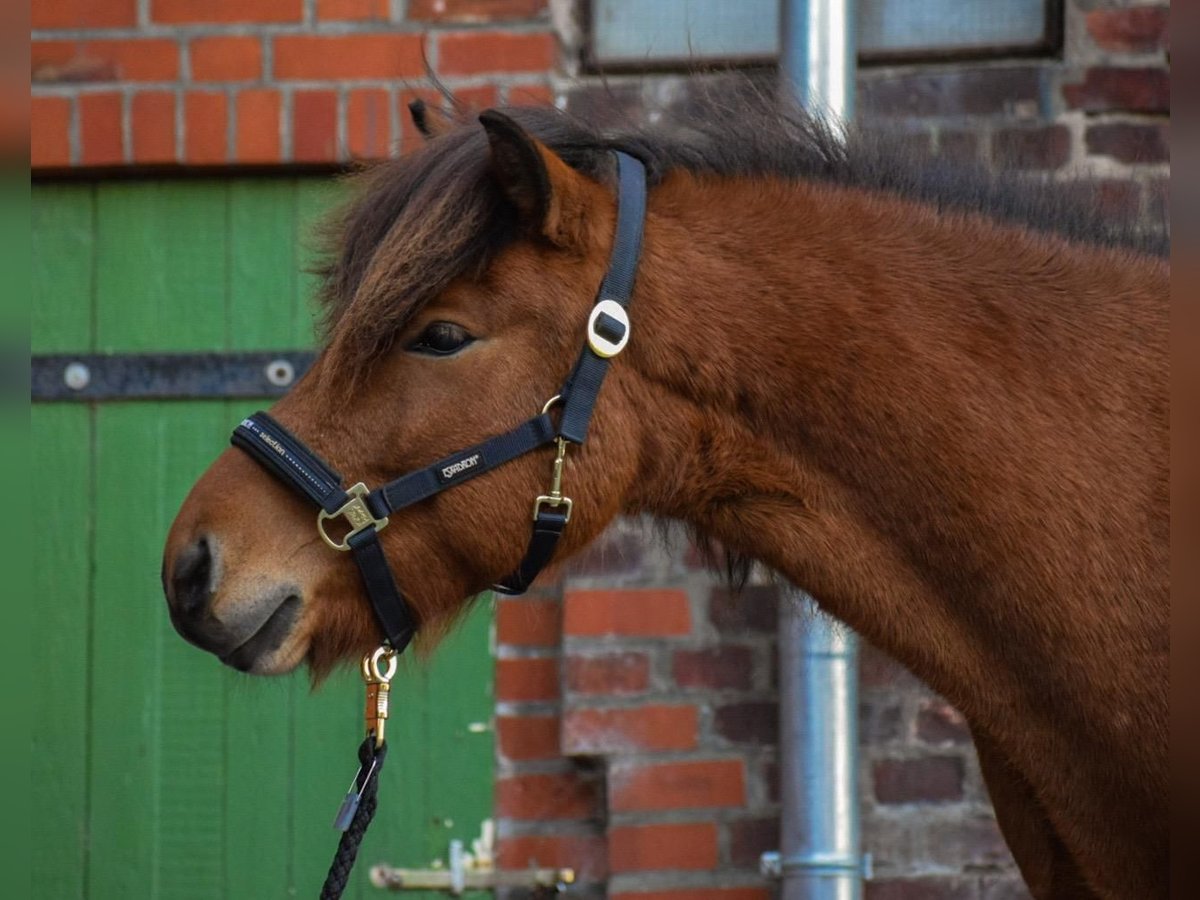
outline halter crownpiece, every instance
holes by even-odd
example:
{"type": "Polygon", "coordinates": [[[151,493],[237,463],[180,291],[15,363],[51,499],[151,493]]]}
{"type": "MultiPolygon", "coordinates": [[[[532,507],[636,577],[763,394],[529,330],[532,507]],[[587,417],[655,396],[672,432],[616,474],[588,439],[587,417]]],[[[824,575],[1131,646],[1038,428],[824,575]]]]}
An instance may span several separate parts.
{"type": "Polygon", "coordinates": [[[533,502],[533,531],[525,555],[516,571],[492,588],[504,594],[522,594],[551,559],[570,516],[572,501],[561,492],[561,476],[568,443],[582,444],[610,361],[629,343],[630,324],[627,312],[641,251],[646,201],[645,169],[639,159],[615,150],[618,178],[617,223],[609,265],[587,324],[587,342],[561,391],[545,405],[541,413],[509,431],[452,454],[370,491],[362,481],[343,489],[342,476],[264,411],[244,419],[232,433],[231,443],[246,452],[267,471],[318,506],[317,527],[319,535],[334,550],[352,552],[386,643],[397,653],[402,652],[414,636],[419,623],[392,576],[378,537],[393,515],[440,492],[467,481],[552,442],[557,444],[551,488],[533,502]],[[349,529],[340,540],[329,534],[327,522],[341,518],[349,529]],[[550,414],[554,406],[562,406],[557,427],[550,414]]]}

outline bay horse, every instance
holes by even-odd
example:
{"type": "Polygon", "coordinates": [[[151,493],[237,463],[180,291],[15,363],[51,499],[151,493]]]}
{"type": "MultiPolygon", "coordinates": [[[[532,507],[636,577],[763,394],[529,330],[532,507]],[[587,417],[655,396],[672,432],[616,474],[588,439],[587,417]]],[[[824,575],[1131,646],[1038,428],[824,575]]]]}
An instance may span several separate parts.
{"type": "MultiPolygon", "coordinates": [[[[323,280],[324,342],[313,367],[270,413],[336,468],[374,485],[496,434],[537,413],[563,382],[578,353],[615,236],[614,151],[640,159],[649,185],[642,251],[630,308],[631,334],[596,403],[588,442],[567,455],[562,480],[575,505],[556,559],[581,550],[620,513],[683,521],[704,538],[774,569],[942,694],[967,717],[1000,826],[1028,885],[1037,898],[1165,896],[1168,880],[1168,263],[1135,234],[1111,233],[1058,203],[1049,190],[907,164],[877,142],[767,102],[705,102],[656,127],[606,133],[552,109],[495,110],[445,129],[418,151],[370,170],[339,220],[323,280]]],[[[172,619],[183,636],[244,672],[283,673],[306,662],[316,677],[378,645],[381,636],[352,563],[313,535],[311,509],[232,447],[196,482],[165,543],[164,586],[172,619]]],[[[526,552],[531,498],[544,493],[554,452],[550,445],[403,510],[379,538],[427,647],[526,552]]]]}

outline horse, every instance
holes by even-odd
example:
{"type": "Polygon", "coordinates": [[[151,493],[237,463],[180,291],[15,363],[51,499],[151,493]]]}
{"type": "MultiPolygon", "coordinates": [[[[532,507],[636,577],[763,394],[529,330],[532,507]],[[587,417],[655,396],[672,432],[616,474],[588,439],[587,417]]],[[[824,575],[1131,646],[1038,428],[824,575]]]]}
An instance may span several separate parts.
{"type": "MultiPolygon", "coordinates": [[[[1165,895],[1168,864],[1168,265],[1152,235],[1098,225],[1040,184],[907,162],[884,142],[775,103],[741,99],[699,102],[656,125],[606,131],[551,108],[495,110],[433,130],[422,148],[360,174],[356,195],[334,221],[321,289],[323,344],[312,367],[269,413],[333,466],[376,484],[501,432],[541,410],[571,372],[616,237],[615,152],[640,160],[648,187],[641,254],[630,304],[628,341],[597,398],[587,443],[556,455],[574,510],[554,555],[558,562],[584,548],[620,514],[681,522],[737,560],[754,559],[817,597],[821,607],[906,666],[965,714],[1002,832],[1034,896],[1137,898],[1165,895]]],[[[269,675],[307,664],[317,678],[380,643],[380,631],[351,562],[312,534],[311,508],[231,447],[195,483],[167,536],[162,577],[171,618],[181,635],[241,671],[269,675]]],[[[396,513],[378,541],[416,622],[418,647],[431,648],[478,595],[516,566],[527,546],[532,499],[545,494],[555,450],[547,445],[396,513]]]]}

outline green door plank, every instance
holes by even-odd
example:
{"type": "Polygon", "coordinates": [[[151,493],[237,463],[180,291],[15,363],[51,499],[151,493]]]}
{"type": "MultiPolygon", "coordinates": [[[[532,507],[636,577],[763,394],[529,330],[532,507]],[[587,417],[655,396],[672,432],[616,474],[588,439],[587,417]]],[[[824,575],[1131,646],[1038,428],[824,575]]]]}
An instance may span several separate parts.
{"type": "MultiPolygon", "coordinates": [[[[223,877],[223,689],[220,675],[207,656],[188,649],[170,628],[157,577],[165,532],[187,489],[210,460],[208,440],[225,418],[223,402],[180,404],[112,404],[99,410],[97,434],[96,652],[93,721],[93,851],[90,878],[98,896],[126,888],[129,867],[160,897],[210,896],[221,891],[223,877]],[[110,664],[142,689],[138,702],[130,705],[127,685],[111,683],[110,664]],[[135,820],[128,829],[98,830],[102,823],[135,820]],[[145,767],[134,768],[139,753],[145,756],[145,767]]],[[[97,192],[96,339],[101,350],[221,349],[226,333],[227,200],[223,184],[197,183],[102,184],[97,192]]]]}
{"type": "Polygon", "coordinates": [[[314,271],[323,260],[323,249],[320,235],[321,227],[347,196],[346,184],[331,180],[304,180],[298,182],[295,190],[296,228],[295,239],[300,275],[296,283],[295,307],[298,336],[308,338],[316,329],[321,315],[315,297],[321,281],[314,271]]]}
{"type": "Polygon", "coordinates": [[[38,188],[31,216],[32,285],[31,300],[32,351],[36,353],[84,351],[93,347],[92,310],[94,259],[94,188],[90,185],[52,185],[38,188]]]}
{"type": "MultiPolygon", "coordinates": [[[[492,815],[493,707],[493,662],[489,648],[491,617],[490,601],[481,601],[427,661],[407,660],[394,681],[393,717],[389,722],[390,758],[403,761],[386,767],[380,787],[380,807],[374,824],[364,843],[363,859],[411,867],[427,867],[435,860],[445,860],[450,839],[461,839],[468,849],[481,832],[482,821],[492,815]]],[[[443,896],[431,891],[411,895],[427,900],[443,896]]]]}
{"type": "Polygon", "coordinates": [[[89,596],[88,574],[92,531],[90,448],[90,412],[85,406],[41,406],[32,409],[33,483],[38,484],[38,514],[55,525],[33,545],[33,586],[38,608],[32,644],[39,649],[39,676],[33,679],[33,709],[39,712],[33,734],[32,779],[38,790],[31,812],[33,896],[43,897],[78,897],[83,891],[86,844],[88,716],[89,596]]]}
{"type": "MultiPolygon", "coordinates": [[[[363,702],[361,679],[355,670],[335,673],[315,691],[299,691],[296,699],[292,753],[292,807],[295,826],[290,890],[297,896],[312,896],[319,893],[340,835],[331,826],[338,808],[356,771],[358,746],[363,737],[363,702]]],[[[349,900],[361,897],[361,884],[367,870],[357,866],[344,896],[349,900]]],[[[367,862],[367,857],[360,857],[360,866],[367,862]]]]}
{"type": "Polygon", "coordinates": [[[144,550],[146,603],[156,610],[162,648],[157,676],[159,699],[160,778],[158,788],[159,851],[157,880],[162,898],[197,898],[218,896],[224,888],[226,715],[224,702],[227,678],[212,656],[182,642],[170,624],[157,575],[164,537],[175,513],[193,483],[211,462],[213,438],[227,430],[226,407],[221,401],[162,404],[162,409],[153,411],[156,419],[165,423],[158,444],[163,447],[157,540],[144,550]]]}
{"type": "Polygon", "coordinates": [[[227,297],[226,271],[227,211],[225,185],[207,182],[168,182],[152,185],[133,182],[100,185],[97,196],[97,344],[101,351],[172,351],[216,349],[224,347],[227,297]]]}
{"type": "MultiPolygon", "coordinates": [[[[289,882],[292,857],[292,723],[298,686],[296,678],[251,681],[239,673],[228,671],[224,675],[226,729],[225,852],[228,896],[279,896],[289,882]]],[[[298,270],[295,243],[295,192],[293,180],[238,179],[229,184],[229,293],[228,346],[235,350],[306,347],[308,340],[296,340],[295,299],[298,270]]],[[[255,408],[255,403],[226,404],[226,427],[255,408]]],[[[223,449],[228,437],[222,435],[212,457],[223,449]]]]}
{"type": "Polygon", "coordinates": [[[295,237],[297,227],[295,181],[284,182],[240,179],[229,184],[230,326],[230,349],[245,350],[305,347],[311,343],[311,325],[298,317],[296,300],[300,270],[295,237]]]}

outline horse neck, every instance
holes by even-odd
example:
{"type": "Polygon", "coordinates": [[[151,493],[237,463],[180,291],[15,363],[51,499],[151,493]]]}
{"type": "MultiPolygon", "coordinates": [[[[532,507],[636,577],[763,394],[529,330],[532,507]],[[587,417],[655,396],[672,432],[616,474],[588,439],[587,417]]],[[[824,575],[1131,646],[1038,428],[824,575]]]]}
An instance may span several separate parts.
{"type": "Polygon", "coordinates": [[[675,175],[652,198],[628,364],[635,374],[629,395],[647,424],[638,485],[628,510],[683,520],[728,546],[761,560],[819,598],[823,606],[900,660],[985,726],[1019,697],[1044,704],[1050,690],[1080,702],[1079,691],[1104,690],[1085,672],[1069,684],[1033,683],[1030,672],[1061,672],[1052,659],[1112,633],[1145,627],[1110,599],[1129,589],[1129,573],[1153,571],[1153,549],[1130,534],[1148,499],[1125,487],[1161,480],[1159,403],[1165,404],[1154,366],[1136,349],[1165,337],[1141,320],[1114,314],[1115,304],[1137,309],[1152,290],[1166,296],[1165,267],[964,216],[944,216],[903,201],[820,185],[708,180],[675,175]],[[1087,538],[1095,553],[1082,561],[1070,542],[1087,538]],[[1126,441],[1155,448],[1139,460],[1126,441]],[[1091,452],[1100,433],[1113,453],[1091,452]]]}

